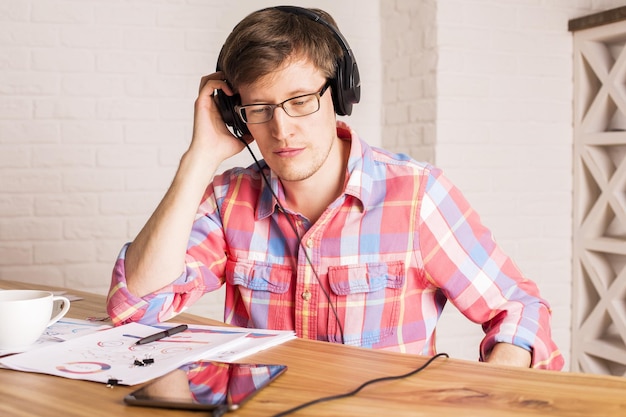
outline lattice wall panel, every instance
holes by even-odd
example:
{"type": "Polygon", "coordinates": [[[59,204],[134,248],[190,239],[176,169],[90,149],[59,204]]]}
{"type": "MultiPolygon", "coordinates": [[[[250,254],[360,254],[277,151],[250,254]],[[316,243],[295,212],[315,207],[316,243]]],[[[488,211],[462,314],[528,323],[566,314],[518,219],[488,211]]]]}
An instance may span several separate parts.
{"type": "Polygon", "coordinates": [[[572,371],[626,376],[626,22],[622,21],[574,33],[574,137],[574,266],[572,349],[572,371]]]}

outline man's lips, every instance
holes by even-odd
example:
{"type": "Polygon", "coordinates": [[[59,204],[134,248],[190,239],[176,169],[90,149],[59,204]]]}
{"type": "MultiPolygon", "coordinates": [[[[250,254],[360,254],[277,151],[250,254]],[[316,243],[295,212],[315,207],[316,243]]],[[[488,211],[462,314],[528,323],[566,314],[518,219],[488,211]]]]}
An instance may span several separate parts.
{"type": "Polygon", "coordinates": [[[293,157],[298,155],[305,149],[303,148],[282,148],[275,151],[274,150],[274,154],[280,157],[293,157]]]}

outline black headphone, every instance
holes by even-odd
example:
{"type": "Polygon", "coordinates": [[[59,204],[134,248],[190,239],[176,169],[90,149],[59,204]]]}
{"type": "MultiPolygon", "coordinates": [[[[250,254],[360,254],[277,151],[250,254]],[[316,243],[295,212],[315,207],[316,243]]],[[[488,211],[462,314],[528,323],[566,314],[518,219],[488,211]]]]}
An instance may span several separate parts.
{"type": "MultiPolygon", "coordinates": [[[[352,51],[343,35],[332,25],[310,9],[293,6],[277,6],[263,10],[274,9],[306,17],[325,26],[331,31],[343,50],[343,55],[336,59],[336,74],[334,79],[330,80],[333,102],[336,114],[342,116],[351,114],[353,104],[360,102],[360,79],[358,67],[352,51]]],[[[240,103],[240,96],[236,94],[230,97],[221,90],[217,90],[217,102],[224,122],[233,129],[234,134],[239,137],[250,133],[246,125],[240,118],[234,107],[240,103]]],[[[216,71],[221,71],[220,65],[223,47],[219,55],[216,71]]]]}

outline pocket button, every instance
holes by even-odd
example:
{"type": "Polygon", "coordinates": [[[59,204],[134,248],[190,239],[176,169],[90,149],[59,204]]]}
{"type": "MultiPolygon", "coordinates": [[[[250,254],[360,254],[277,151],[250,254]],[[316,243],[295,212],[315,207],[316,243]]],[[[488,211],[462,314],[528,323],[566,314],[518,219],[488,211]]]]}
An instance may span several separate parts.
{"type": "Polygon", "coordinates": [[[308,291],[304,291],[301,296],[302,296],[303,299],[308,302],[311,298],[311,293],[307,290],[308,291]]]}

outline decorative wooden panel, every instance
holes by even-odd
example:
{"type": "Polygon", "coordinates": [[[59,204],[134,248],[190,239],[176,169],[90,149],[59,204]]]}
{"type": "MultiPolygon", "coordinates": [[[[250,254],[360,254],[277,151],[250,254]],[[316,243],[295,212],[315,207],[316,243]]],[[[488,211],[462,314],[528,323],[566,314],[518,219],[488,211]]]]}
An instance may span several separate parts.
{"type": "Polygon", "coordinates": [[[626,376],[626,20],[574,32],[574,167],[573,278],[572,371],[626,376]]]}

